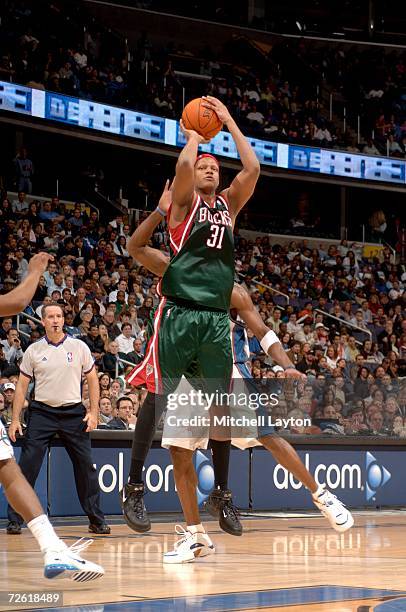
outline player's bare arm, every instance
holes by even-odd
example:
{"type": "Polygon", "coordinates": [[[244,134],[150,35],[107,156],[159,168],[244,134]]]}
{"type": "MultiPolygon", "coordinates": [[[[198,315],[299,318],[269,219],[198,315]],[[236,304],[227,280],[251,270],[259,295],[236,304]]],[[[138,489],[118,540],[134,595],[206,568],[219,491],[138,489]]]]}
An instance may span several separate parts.
{"type": "MultiPolygon", "coordinates": [[[[262,341],[271,331],[264,323],[254,305],[249,295],[245,289],[238,285],[234,285],[231,300],[231,308],[237,309],[239,315],[259,340],[262,341]]],[[[269,347],[266,352],[277,364],[284,368],[287,377],[306,380],[306,376],[296,370],[294,365],[287,356],[280,342],[274,342],[269,347]]]]}
{"type": "Polygon", "coordinates": [[[227,198],[234,218],[251,197],[254,191],[260,172],[260,164],[253,150],[248,141],[239,128],[225,105],[219,100],[211,96],[206,96],[202,105],[211,110],[215,111],[220,120],[226,125],[236,145],[241,161],[243,168],[237,175],[232,182],[229,188],[225,189],[222,193],[227,198]]]}
{"type": "Polygon", "coordinates": [[[40,278],[47,268],[49,262],[53,259],[53,255],[42,252],[33,256],[29,263],[27,276],[20,284],[20,285],[7,294],[0,296],[0,316],[10,316],[21,312],[30,302],[36,290],[40,278]]]}
{"type": "Polygon", "coordinates": [[[180,125],[187,141],[179,156],[176,169],[175,183],[172,190],[172,207],[170,223],[172,228],[183,221],[187,215],[192,205],[195,188],[194,168],[198,152],[199,145],[206,142],[203,136],[192,130],[187,130],[181,120],[180,125]]]}
{"type": "Polygon", "coordinates": [[[174,183],[167,180],[160,198],[157,209],[148,216],[137,228],[131,237],[129,243],[128,250],[131,256],[140,264],[156,275],[163,276],[169,263],[169,257],[159,250],[149,246],[148,244],[154,231],[162,221],[168,211],[172,198],[172,188],[174,183]]]}

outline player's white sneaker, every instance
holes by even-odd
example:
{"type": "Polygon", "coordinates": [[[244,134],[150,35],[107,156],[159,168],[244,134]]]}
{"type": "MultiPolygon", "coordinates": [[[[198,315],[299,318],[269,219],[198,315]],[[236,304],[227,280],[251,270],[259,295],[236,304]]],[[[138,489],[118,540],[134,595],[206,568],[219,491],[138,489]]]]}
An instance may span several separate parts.
{"type": "Polygon", "coordinates": [[[320,511],[327,519],[332,527],[338,532],[345,532],[353,526],[354,522],[352,515],[342,502],[334,495],[323,486],[323,490],[317,495],[312,495],[313,502],[320,511]]]}
{"type": "Polygon", "coordinates": [[[91,539],[86,539],[82,538],[72,545],[71,547],[59,550],[53,550],[45,552],[45,559],[44,576],[49,579],[53,579],[68,578],[77,582],[85,582],[94,580],[104,575],[104,569],[100,566],[81,557],[79,553],[90,545],[94,541],[91,539]]]}
{"type": "Polygon", "coordinates": [[[170,563],[174,564],[179,563],[193,562],[196,557],[203,557],[215,553],[215,548],[210,538],[206,533],[192,533],[179,525],[175,525],[175,532],[183,537],[175,543],[174,550],[164,554],[163,559],[163,563],[170,563]]]}

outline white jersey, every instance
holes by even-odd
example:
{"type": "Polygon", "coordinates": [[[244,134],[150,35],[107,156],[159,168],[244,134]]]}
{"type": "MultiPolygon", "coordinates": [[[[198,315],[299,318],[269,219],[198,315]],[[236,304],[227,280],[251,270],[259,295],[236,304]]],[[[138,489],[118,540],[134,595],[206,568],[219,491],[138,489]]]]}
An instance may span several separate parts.
{"type": "Polygon", "coordinates": [[[10,441],[7,434],[6,429],[4,425],[0,419],[0,461],[6,460],[14,457],[13,449],[10,441]]]}

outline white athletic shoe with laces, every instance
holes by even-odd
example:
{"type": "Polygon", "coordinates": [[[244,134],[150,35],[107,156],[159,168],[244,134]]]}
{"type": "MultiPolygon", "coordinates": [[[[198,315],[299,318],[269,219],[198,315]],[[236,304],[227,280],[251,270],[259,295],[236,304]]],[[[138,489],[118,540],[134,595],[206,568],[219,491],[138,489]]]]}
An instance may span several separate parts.
{"type": "Polygon", "coordinates": [[[312,495],[313,502],[320,511],[327,519],[332,527],[338,532],[345,532],[353,526],[354,520],[350,512],[340,500],[323,486],[323,490],[317,495],[312,495]]]}
{"type": "Polygon", "coordinates": [[[213,554],[215,552],[215,548],[209,536],[205,533],[191,533],[190,531],[186,530],[180,525],[175,525],[175,532],[183,537],[175,543],[174,550],[166,552],[163,557],[163,562],[166,563],[176,564],[180,563],[193,562],[196,557],[202,557],[213,554]]]}
{"type": "Polygon", "coordinates": [[[44,561],[45,565],[44,570],[44,576],[49,579],[56,579],[67,578],[77,582],[85,582],[94,580],[104,575],[104,569],[100,566],[90,561],[83,559],[79,553],[87,548],[94,540],[82,538],[69,547],[59,550],[50,550],[45,553],[44,561]]]}

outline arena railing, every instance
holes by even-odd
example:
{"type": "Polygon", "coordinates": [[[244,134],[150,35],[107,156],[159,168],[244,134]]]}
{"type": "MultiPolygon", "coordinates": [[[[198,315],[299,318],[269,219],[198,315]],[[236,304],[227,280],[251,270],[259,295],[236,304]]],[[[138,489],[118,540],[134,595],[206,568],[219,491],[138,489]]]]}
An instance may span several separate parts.
{"type": "Polygon", "coordinates": [[[343,326],[350,327],[357,330],[361,333],[367,334],[368,335],[370,340],[372,341],[372,332],[369,330],[360,327],[356,325],[346,321],[342,319],[324,311],[320,309],[314,309],[314,312],[316,312],[320,313],[324,316],[331,318],[340,322],[343,326]]]}
{"type": "Polygon", "coordinates": [[[132,362],[130,362],[120,357],[117,357],[116,365],[115,369],[116,377],[117,379],[119,376],[119,362],[130,366],[133,368],[137,365],[132,362]]]}
{"type": "MultiPolygon", "coordinates": [[[[260,286],[270,291],[282,296],[286,299],[287,304],[288,306],[290,302],[290,298],[289,295],[282,292],[274,288],[259,281],[253,280],[252,281],[255,285],[260,286]]],[[[245,275],[241,273],[237,273],[240,278],[245,279],[245,275]]],[[[283,307],[278,305],[278,307],[284,309],[283,307]]]]}
{"type": "Polygon", "coordinates": [[[20,317],[23,317],[28,319],[38,324],[41,324],[41,320],[38,318],[32,316],[27,313],[23,312],[22,312],[17,315],[17,331],[22,335],[29,338],[30,336],[31,335],[21,329],[20,324],[20,317]]]}

